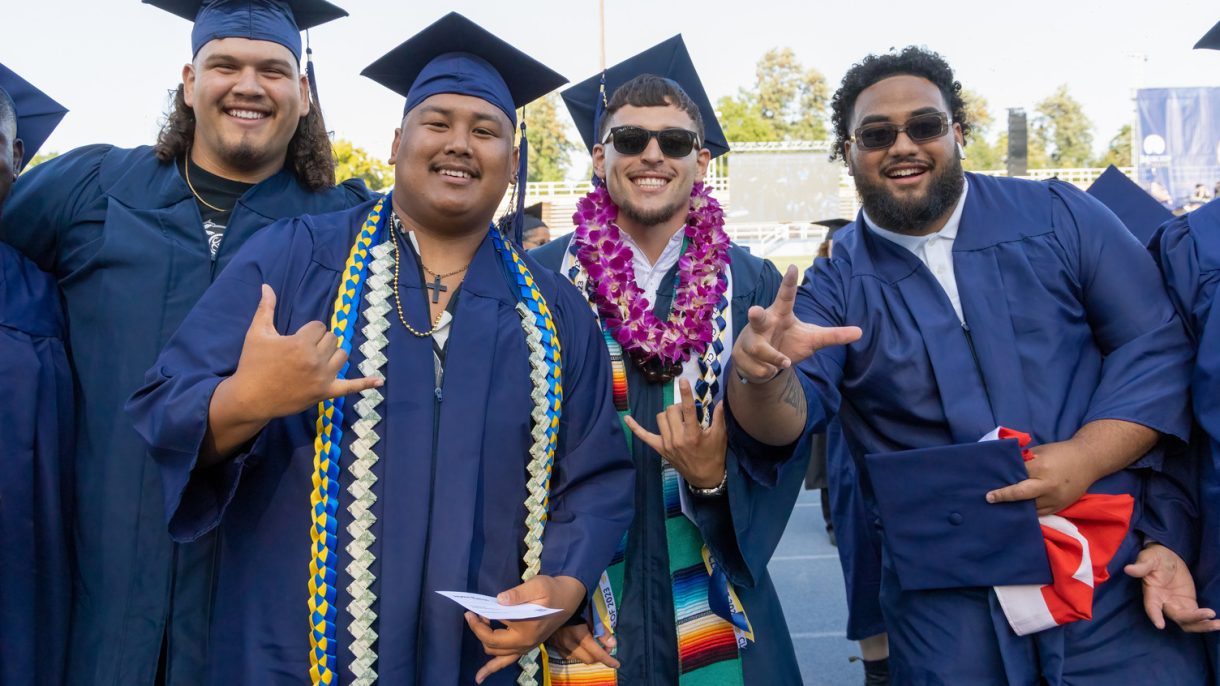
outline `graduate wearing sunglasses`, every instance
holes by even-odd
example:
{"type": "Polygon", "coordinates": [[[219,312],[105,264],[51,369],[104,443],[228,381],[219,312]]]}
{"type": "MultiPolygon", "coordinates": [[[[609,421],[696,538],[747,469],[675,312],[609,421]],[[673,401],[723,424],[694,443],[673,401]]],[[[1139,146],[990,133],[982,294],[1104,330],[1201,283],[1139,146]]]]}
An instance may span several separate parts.
{"type": "Polygon", "coordinates": [[[740,469],[719,401],[730,380],[723,372],[734,336],[746,324],[748,308],[772,303],[781,278],[773,265],[730,243],[723,229],[723,211],[702,181],[709,161],[728,147],[680,35],[606,71],[603,97],[599,74],[562,94],[593,155],[596,188],[578,204],[577,231],[534,252],[542,264],[573,280],[598,313],[615,368],[615,402],[627,426],[635,469],[635,519],[613,562],[602,576],[586,617],[556,632],[551,641],[551,685],[583,684],[658,685],[800,684],[800,677],[784,617],[766,566],[784,529],[802,481],[806,459],[793,459],[762,479],[740,469]]]}
{"type": "MultiPolygon", "coordinates": [[[[1181,583],[1190,541],[1185,529],[1166,526],[1165,472],[1190,430],[1186,393],[1191,347],[1148,255],[1117,217],[1092,197],[1058,179],[1038,182],[963,173],[959,155],[970,124],[953,70],[937,53],[911,47],[868,57],[849,69],[834,99],[835,153],[845,160],[864,205],[856,220],[836,234],[833,256],[810,267],[799,289],[794,269],[788,273],[773,307],[753,310],[732,354],[732,373],[746,382],[730,384],[725,404],[731,420],[764,445],[785,445],[821,429],[836,414],[858,473],[866,508],[882,530],[881,600],[890,644],[890,669],[894,684],[1045,684],[1049,686],[1203,683],[1202,642],[1173,628],[1160,632],[1166,616],[1188,627],[1215,615],[1194,605],[1194,590],[1181,583]],[[1084,563],[1061,565],[1069,555],[1047,556],[1054,536],[1045,534],[1044,518],[1077,507],[1086,502],[1127,502],[1127,519],[1115,518],[1114,538],[1101,545],[1073,525],[1084,563]],[[1063,615],[1061,597],[1048,590],[1066,581],[1071,591],[1088,590],[1079,613],[1063,615]],[[1013,441],[980,441],[1001,425],[1033,436],[1028,456],[1013,441]],[[1032,591],[1024,603],[1014,598],[1015,587],[1032,591]]],[[[763,450],[741,456],[752,471],[768,469],[775,457],[763,450]]]]}

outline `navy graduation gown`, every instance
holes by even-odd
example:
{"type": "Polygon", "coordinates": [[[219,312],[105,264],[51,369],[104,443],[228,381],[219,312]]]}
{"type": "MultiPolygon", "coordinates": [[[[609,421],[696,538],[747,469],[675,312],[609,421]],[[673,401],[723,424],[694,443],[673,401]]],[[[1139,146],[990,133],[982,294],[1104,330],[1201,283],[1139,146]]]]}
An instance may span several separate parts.
{"type": "MultiPolygon", "coordinates": [[[[1194,212],[1172,219],[1160,228],[1152,238],[1149,247],[1159,264],[1168,290],[1197,347],[1197,356],[1191,379],[1193,411],[1200,432],[1192,439],[1191,454],[1196,472],[1183,476],[1197,500],[1200,534],[1195,579],[1200,607],[1220,608],[1220,392],[1220,308],[1215,307],[1216,286],[1220,281],[1220,201],[1213,201],[1194,212]]],[[[1208,633],[1206,637],[1214,684],[1220,685],[1220,637],[1208,633]]],[[[1196,511],[1185,505],[1180,512],[1180,526],[1187,524],[1196,511]]]]}
{"type": "Polygon", "coordinates": [[[843,572],[848,611],[846,638],[857,641],[886,632],[882,610],[880,606],[881,560],[882,539],[874,520],[865,504],[854,461],[845,443],[841,423],[832,419],[826,426],[827,473],[832,521],[836,535],[836,550],[843,572]]]}
{"type": "MultiPolygon", "coordinates": [[[[514,296],[489,236],[479,248],[458,294],[441,387],[436,387],[431,339],[412,336],[390,312],[378,450],[375,543],[380,684],[439,686],[468,684],[487,657],[463,620],[461,607],[435,592],[449,590],[495,594],[520,583],[531,409],[528,353],[514,296]]],[[[276,326],[285,335],[312,320],[327,321],[352,241],[371,207],[366,205],[348,211],[276,224],[254,238],[193,310],[152,369],[130,407],[137,429],[148,439],[164,480],[170,532],[176,540],[191,540],[219,526],[219,564],[207,682],[214,684],[300,684],[308,679],[309,649],[307,614],[311,482],[316,410],[270,422],[244,454],[207,469],[194,469],[214,387],[233,372],[264,282],[277,291],[276,326]]],[[[629,521],[632,492],[630,467],[611,397],[608,356],[589,310],[577,291],[529,261],[554,316],[562,347],[564,399],[540,573],[574,576],[592,590],[629,521]]],[[[407,321],[430,320],[414,256],[402,251],[400,294],[407,321]]],[[[341,552],[337,578],[341,680],[348,679],[347,556],[341,552]]],[[[347,475],[345,464],[340,501],[338,550],[347,548],[347,475]]],[[[354,396],[345,409],[344,461],[350,458],[354,396]]],[[[510,667],[484,683],[505,685],[514,682],[517,670],[510,667]]],[[[362,335],[355,336],[352,365],[359,364],[362,335]]]]}
{"type": "MultiPolygon", "coordinates": [[[[729,442],[727,497],[689,499],[695,520],[710,550],[729,575],[754,629],[756,641],[741,653],[743,674],[746,684],[784,685],[801,683],[791,639],[767,566],[784,530],[803,481],[809,452],[784,461],[778,477],[759,483],[737,463],[737,442],[729,442]]],[[[623,686],[667,686],[678,682],[678,660],[673,598],[666,539],[660,456],[640,440],[632,440],[632,456],[635,466],[635,516],[631,525],[625,557],[624,588],[618,610],[618,679],[623,686]]],[[[774,265],[737,246],[730,247],[732,284],[732,318],[734,338],[748,321],[747,312],[752,305],[769,306],[777,293],[781,277],[774,265]]],[[[630,413],[645,428],[656,433],[656,415],[664,409],[663,386],[647,383],[634,364],[627,364],[630,413]]],[[[531,252],[545,266],[558,272],[572,237],[568,235],[531,252]]],[[[659,286],[654,311],[666,317],[672,302],[675,266],[659,286]]]]}
{"type": "Polygon", "coordinates": [[[72,379],[65,348],[65,333],[59,297],[53,279],[7,245],[0,243],[0,374],[5,392],[0,393],[0,445],[5,446],[0,462],[0,592],[0,626],[4,627],[0,648],[0,684],[61,684],[66,656],[71,594],[71,535],[70,502],[72,483],[72,379]]]}
{"type": "Polygon", "coordinates": [[[175,546],[165,532],[160,479],[155,464],[147,458],[144,445],[120,410],[166,341],[218,273],[226,267],[240,246],[257,231],[278,218],[335,210],[362,202],[369,194],[360,182],[316,193],[304,187],[286,169],[250,189],[234,206],[217,259],[212,261],[196,203],[175,164],[158,162],[150,147],[123,149],[100,145],[78,149],[28,171],[15,184],[0,223],[0,236],[57,278],[64,300],[69,324],[71,359],[79,392],[76,403],[75,551],[79,566],[75,580],[68,674],[70,684],[152,684],[164,636],[169,644],[168,684],[197,682],[205,650],[214,549],[210,540],[191,547],[175,546]]]}
{"type": "MultiPolygon", "coordinates": [[[[1188,435],[1185,389],[1190,347],[1149,258],[1115,216],[1081,191],[1057,181],[1039,183],[969,174],[970,189],[952,255],[968,330],[958,319],[945,293],[928,269],[908,251],[865,230],[860,219],[838,234],[833,258],[812,268],[797,295],[796,316],[821,325],[859,325],[864,335],[855,343],[821,351],[800,366],[810,405],[811,429],[837,411],[871,511],[875,512],[864,454],[974,442],[999,424],[1030,432],[1038,444],[1068,439],[1085,423],[1106,417],[1136,422],[1183,441],[1188,435]]],[[[1137,502],[1133,528],[1109,566],[1111,577],[1095,593],[1094,618],[1020,639],[1011,632],[993,593],[987,588],[902,592],[888,559],[883,559],[882,604],[891,644],[891,667],[896,683],[992,684],[1199,683],[1199,643],[1173,629],[1158,633],[1143,614],[1140,585],[1121,571],[1138,553],[1140,527],[1156,503],[1145,499],[1145,484],[1156,477],[1164,452],[1156,448],[1131,468],[1097,481],[1091,492],[1132,494],[1137,502]]]]}

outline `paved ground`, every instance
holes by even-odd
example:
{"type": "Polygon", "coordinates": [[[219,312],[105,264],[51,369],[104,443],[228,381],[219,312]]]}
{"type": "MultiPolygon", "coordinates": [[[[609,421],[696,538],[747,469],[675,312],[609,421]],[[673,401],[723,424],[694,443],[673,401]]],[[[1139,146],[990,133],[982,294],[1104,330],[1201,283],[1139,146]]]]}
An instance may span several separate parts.
{"type": "Polygon", "coordinates": [[[781,598],[803,677],[806,686],[853,686],[863,683],[863,668],[859,662],[849,663],[849,656],[858,654],[858,645],[845,639],[846,604],[840,565],[834,548],[829,545],[821,512],[818,491],[802,491],[783,537],[769,566],[770,572],[781,598]]]}

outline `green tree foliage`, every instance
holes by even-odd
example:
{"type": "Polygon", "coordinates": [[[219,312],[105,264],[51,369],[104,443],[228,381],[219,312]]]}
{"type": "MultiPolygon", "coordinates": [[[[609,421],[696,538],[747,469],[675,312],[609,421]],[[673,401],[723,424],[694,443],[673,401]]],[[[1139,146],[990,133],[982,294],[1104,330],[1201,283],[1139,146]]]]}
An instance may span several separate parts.
{"type": "Polygon", "coordinates": [[[1084,167],[1089,165],[1093,158],[1093,126],[1079,102],[1070,95],[1068,85],[1060,86],[1049,96],[1037,104],[1035,110],[1037,115],[1032,122],[1030,140],[1030,167],[1035,169],[1034,156],[1034,140],[1048,156],[1051,167],[1084,167]]]}
{"type": "Polygon", "coordinates": [[[756,82],[753,89],[740,89],[737,95],[722,97],[717,104],[719,119],[729,141],[826,140],[828,134],[826,116],[830,93],[825,77],[815,69],[802,67],[791,48],[775,48],[768,51],[756,64],[756,82]]]}
{"type": "Polygon", "coordinates": [[[1132,128],[1130,124],[1124,124],[1116,135],[1110,140],[1107,150],[1097,161],[1094,166],[1101,167],[1106,167],[1112,164],[1121,167],[1132,166],[1132,128]]]}
{"type": "Polygon", "coordinates": [[[724,96],[717,102],[717,112],[719,121],[728,141],[754,142],[775,141],[781,140],[782,136],[768,119],[764,117],[757,103],[757,97],[751,92],[741,88],[737,96],[724,96]]]}
{"type": "Polygon", "coordinates": [[[557,91],[531,104],[525,111],[525,122],[527,127],[529,181],[564,181],[570,165],[570,154],[581,148],[569,135],[569,131],[575,131],[570,116],[562,103],[557,91]]]}
{"type": "Polygon", "coordinates": [[[362,148],[356,147],[352,142],[345,139],[339,139],[333,142],[332,148],[336,159],[336,180],[341,181],[351,178],[361,178],[369,188],[375,190],[383,190],[393,185],[394,179],[393,170],[389,164],[371,155],[362,148]]]}
{"type": "Polygon", "coordinates": [[[1007,132],[1002,132],[1002,140],[992,140],[995,121],[986,99],[972,90],[965,89],[962,94],[965,102],[966,118],[971,126],[971,132],[967,138],[965,147],[966,157],[962,166],[969,171],[990,171],[1004,168],[1007,151],[1007,132]]]}
{"type": "Polygon", "coordinates": [[[52,151],[50,152],[40,152],[31,159],[28,162],[22,171],[22,173],[29,170],[42,163],[60,156],[59,152],[52,151]]]}

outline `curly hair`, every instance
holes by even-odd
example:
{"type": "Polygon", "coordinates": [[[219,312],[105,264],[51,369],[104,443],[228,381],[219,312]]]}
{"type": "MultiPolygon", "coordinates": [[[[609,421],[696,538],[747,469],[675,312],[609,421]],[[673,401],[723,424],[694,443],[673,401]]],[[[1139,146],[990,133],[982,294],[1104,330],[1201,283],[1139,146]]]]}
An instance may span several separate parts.
{"type": "MultiPolygon", "coordinates": [[[[285,166],[291,169],[300,182],[310,190],[316,192],[330,188],[336,185],[335,171],[336,163],[320,106],[310,93],[310,112],[302,118],[287,148],[285,166]]],[[[179,84],[171,96],[170,108],[158,136],[154,149],[156,157],[163,162],[168,162],[186,154],[194,139],[196,120],[193,109],[186,104],[183,85],[179,84]]]]}
{"type": "Polygon", "coordinates": [[[846,144],[851,135],[849,129],[853,108],[858,97],[863,90],[886,78],[899,75],[909,75],[924,78],[937,86],[950,109],[952,121],[960,126],[963,137],[967,136],[971,128],[961,91],[963,86],[954,78],[953,71],[945,59],[937,53],[917,46],[909,46],[898,52],[891,52],[881,55],[869,55],[848,70],[832,99],[832,121],[835,137],[830,159],[843,158],[846,144]]]}

